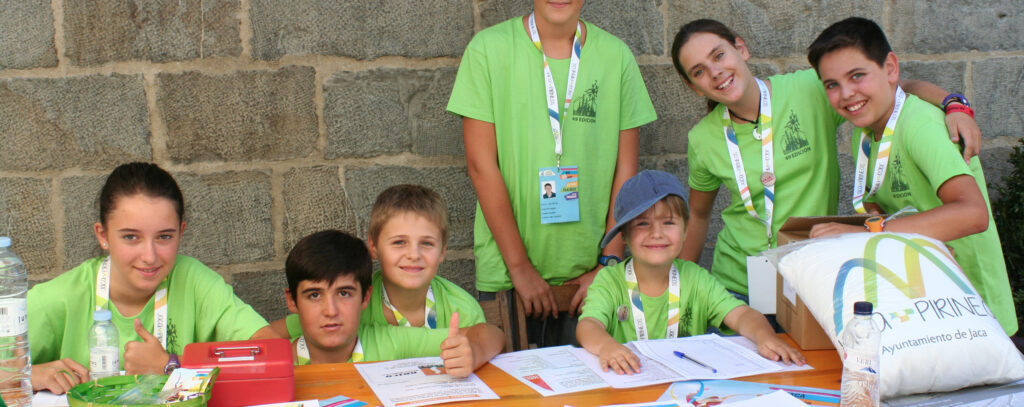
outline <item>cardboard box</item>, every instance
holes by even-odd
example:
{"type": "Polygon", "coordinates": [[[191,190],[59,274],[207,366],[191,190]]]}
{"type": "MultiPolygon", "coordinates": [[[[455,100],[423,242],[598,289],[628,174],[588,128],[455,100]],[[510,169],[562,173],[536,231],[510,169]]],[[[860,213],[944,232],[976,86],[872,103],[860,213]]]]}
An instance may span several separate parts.
{"type": "Polygon", "coordinates": [[[220,371],[214,384],[211,398],[208,404],[211,407],[230,407],[293,401],[294,397],[294,367],[290,342],[285,339],[266,339],[226,342],[193,343],[185,346],[181,362],[182,367],[191,368],[207,368],[220,367],[220,371]]]}
{"type": "MultiPolygon", "coordinates": [[[[776,315],[778,323],[797,344],[802,350],[811,350],[834,349],[834,345],[803,302],[785,283],[780,273],[777,278],[776,315]]],[[[779,246],[808,239],[810,230],[813,225],[821,223],[834,222],[853,225],[863,225],[865,220],[872,215],[853,215],[845,216],[792,217],[787,220],[780,229],[777,238],[779,246]]],[[[822,289],[832,289],[832,287],[823,287],[822,289]]]]}

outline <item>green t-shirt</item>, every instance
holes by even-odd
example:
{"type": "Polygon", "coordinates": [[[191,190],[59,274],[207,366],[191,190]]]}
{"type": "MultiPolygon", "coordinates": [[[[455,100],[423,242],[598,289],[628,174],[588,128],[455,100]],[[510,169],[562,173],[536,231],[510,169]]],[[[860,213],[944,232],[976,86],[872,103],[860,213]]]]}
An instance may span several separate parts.
{"type": "MultiPolygon", "coordinates": [[[[709,326],[720,327],[726,315],[735,308],[745,304],[732,295],[713,277],[697,264],[677,258],[674,263],[680,273],[680,317],[678,337],[704,334],[709,326]]],[[[628,291],[625,279],[625,261],[611,267],[607,267],[600,270],[589,288],[580,319],[590,317],[600,321],[614,339],[620,343],[624,343],[637,340],[628,291]],[[621,306],[629,310],[624,320],[619,320],[617,311],[621,306]]],[[[659,297],[649,297],[640,292],[649,339],[664,339],[667,326],[668,300],[668,289],[659,297]]]]}
{"type": "MultiPolygon", "coordinates": [[[[425,329],[421,327],[400,327],[388,325],[373,325],[361,324],[358,330],[359,339],[362,345],[364,354],[363,362],[404,359],[417,357],[440,356],[440,345],[447,337],[447,329],[425,329]]],[[[297,314],[290,314],[286,319],[286,324],[293,346],[296,339],[302,336],[302,326],[297,314]]]]}
{"type": "MultiPolygon", "coordinates": [[[[580,222],[541,225],[539,169],[556,166],[553,140],[546,102],[542,55],[532,43],[519,16],[480,31],[465,49],[447,109],[451,113],[495,124],[498,164],[507,188],[514,216],[531,263],[550,284],[559,285],[594,268],[600,253],[599,243],[604,234],[611,195],[620,131],[638,127],[657,118],[634,56],[622,41],[590,23],[586,23],[587,35],[582,50],[574,100],[563,116],[563,151],[561,166],[578,166],[580,222]]],[[[507,269],[478,204],[475,217],[474,240],[478,290],[491,292],[513,288],[507,269]]],[[[569,61],[548,59],[560,101],[564,99],[569,61]]]]}
{"type": "MultiPolygon", "coordinates": [[[[701,191],[717,191],[722,184],[729,190],[731,201],[721,214],[725,226],[718,235],[711,272],[727,289],[747,295],[746,256],[755,255],[776,245],[775,233],[789,217],[833,214],[837,212],[839,176],[836,147],[836,128],[844,121],[830,106],[821,83],[813,70],[804,70],[770,77],[771,90],[773,151],[776,178],[772,238],[768,238],[764,224],[751,216],[746,210],[737,185],[721,120],[725,106],[720,104],[691,129],[688,136],[689,187],[701,191]]],[[[753,204],[761,219],[765,219],[764,186],[759,182],[762,169],[761,156],[761,142],[753,137],[754,125],[733,123],[740,150],[753,204]]]]}
{"type": "MultiPolygon", "coordinates": [[[[461,329],[485,322],[483,311],[477,300],[459,286],[439,276],[435,276],[431,281],[430,285],[434,294],[437,328],[448,328],[452,312],[459,312],[459,323],[461,329]]],[[[373,274],[372,285],[372,291],[369,305],[361,312],[360,325],[389,325],[385,318],[382,295],[383,290],[382,273],[378,271],[373,274]]]]}
{"type": "MultiPolygon", "coordinates": [[[[974,177],[985,200],[989,215],[989,225],[987,231],[947,242],[954,250],[954,257],[1006,332],[1011,335],[1017,331],[1017,321],[1005,263],[997,230],[991,212],[984,175],[978,157],[973,157],[969,165],[964,162],[958,148],[949,140],[943,111],[909,94],[895,128],[887,171],[878,191],[866,200],[877,203],[886,213],[893,213],[910,205],[922,213],[942,205],[937,193],[940,186],[951,178],[960,175],[970,175],[974,177]]],[[[875,160],[874,156],[879,143],[872,138],[869,164],[865,190],[870,190],[875,160]]],[[[852,141],[852,156],[856,161],[859,139],[852,141]]],[[[860,128],[852,133],[856,136],[860,134],[860,128]]]]}
{"type": "MultiPolygon", "coordinates": [[[[267,324],[264,318],[237,297],[221,276],[194,258],[178,254],[173,268],[168,277],[168,312],[167,351],[181,355],[186,344],[198,342],[245,340],[267,324]]],[[[85,366],[89,366],[89,352],[88,339],[95,309],[95,290],[98,271],[105,257],[98,257],[89,260],[51,280],[34,286],[28,293],[29,339],[33,364],[39,364],[69,357],[85,366]]],[[[146,329],[152,332],[154,299],[151,299],[137,316],[123,316],[112,302],[109,303],[113,322],[120,336],[120,349],[123,356],[124,346],[128,341],[142,341],[134,329],[134,319],[139,318],[146,329]]]]}

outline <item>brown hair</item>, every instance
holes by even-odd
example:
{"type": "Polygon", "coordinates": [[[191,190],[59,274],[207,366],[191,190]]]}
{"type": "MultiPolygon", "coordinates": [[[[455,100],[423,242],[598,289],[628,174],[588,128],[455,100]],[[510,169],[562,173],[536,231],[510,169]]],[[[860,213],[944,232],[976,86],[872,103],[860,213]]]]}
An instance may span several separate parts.
{"type": "Polygon", "coordinates": [[[440,229],[443,247],[447,247],[449,225],[447,209],[445,202],[439,194],[432,189],[418,185],[404,184],[390,187],[379,194],[371,210],[369,232],[368,238],[375,244],[384,226],[388,220],[402,213],[414,213],[424,217],[432,222],[440,229]]]}
{"type": "MultiPolygon", "coordinates": [[[[657,202],[664,202],[668,209],[673,215],[681,217],[684,222],[684,231],[689,222],[689,215],[687,203],[682,197],[675,195],[668,195],[657,202]]],[[[622,226],[621,230],[624,237],[628,235],[631,222],[628,222],[622,226]]]]}

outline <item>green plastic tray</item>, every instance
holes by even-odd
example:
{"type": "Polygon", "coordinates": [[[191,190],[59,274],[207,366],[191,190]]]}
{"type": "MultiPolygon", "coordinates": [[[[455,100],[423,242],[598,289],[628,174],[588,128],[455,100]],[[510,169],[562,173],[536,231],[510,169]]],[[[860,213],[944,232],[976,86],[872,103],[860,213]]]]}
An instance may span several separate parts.
{"type": "MultiPolygon", "coordinates": [[[[76,386],[69,390],[67,394],[68,401],[71,407],[111,407],[124,406],[120,404],[109,404],[113,399],[134,387],[142,377],[141,375],[130,375],[126,376],[113,376],[83,383],[76,386]],[[114,392],[105,391],[102,395],[92,396],[97,387],[114,388],[114,392]]],[[[160,406],[193,407],[206,406],[211,397],[213,385],[219,372],[219,368],[215,368],[211,373],[210,383],[203,395],[186,401],[158,404],[139,404],[134,406],[160,406]]],[[[169,375],[162,375],[165,383],[169,375]]]]}

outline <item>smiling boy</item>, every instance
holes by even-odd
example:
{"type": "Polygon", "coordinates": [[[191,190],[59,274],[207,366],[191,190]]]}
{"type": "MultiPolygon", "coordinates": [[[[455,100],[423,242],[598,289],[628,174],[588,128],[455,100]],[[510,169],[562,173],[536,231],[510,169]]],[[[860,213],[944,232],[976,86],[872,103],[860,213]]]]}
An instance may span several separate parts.
{"type": "Polygon", "coordinates": [[[372,361],[428,356],[441,356],[448,374],[454,377],[465,377],[492,357],[491,351],[472,344],[467,335],[474,336],[480,334],[467,329],[458,329],[458,313],[453,313],[449,329],[427,329],[378,325],[360,324],[360,314],[369,305],[372,262],[369,252],[361,240],[340,231],[328,230],[312,234],[299,241],[289,254],[285,267],[288,286],[285,293],[288,309],[298,317],[287,319],[287,330],[293,341],[294,360],[297,365],[309,364],[372,361]]]}
{"type": "MultiPolygon", "coordinates": [[[[856,172],[852,203],[859,213],[871,209],[892,213],[908,206],[916,208],[919,214],[894,220],[883,225],[885,231],[923,234],[944,241],[953,248],[956,260],[1007,333],[1012,335],[1017,329],[1015,312],[998,235],[991,214],[984,175],[978,157],[973,157],[969,164],[957,159],[961,152],[947,139],[942,111],[912,95],[908,95],[898,86],[899,64],[881,28],[870,20],[854,17],[836,23],[824,30],[809,48],[808,59],[819,75],[831,105],[838,113],[856,126],[852,142],[856,172]]],[[[811,238],[839,233],[864,232],[860,227],[830,223],[817,225],[811,230],[811,238]]],[[[947,114],[955,111],[973,113],[963,95],[950,95],[945,106],[947,114]]]]}

